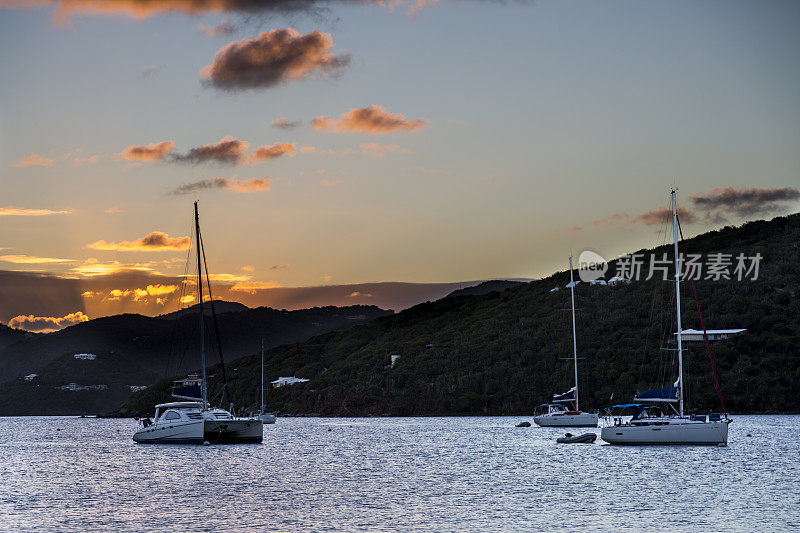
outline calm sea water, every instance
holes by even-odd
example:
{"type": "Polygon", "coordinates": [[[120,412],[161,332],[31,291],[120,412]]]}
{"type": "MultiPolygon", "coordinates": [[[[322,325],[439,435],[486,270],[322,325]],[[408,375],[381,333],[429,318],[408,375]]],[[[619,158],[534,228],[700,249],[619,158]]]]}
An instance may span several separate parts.
{"type": "Polygon", "coordinates": [[[315,531],[614,530],[797,530],[800,526],[800,416],[737,416],[730,428],[729,447],[614,447],[606,445],[556,445],[555,440],[564,430],[514,427],[521,417],[336,419],[284,418],[266,428],[263,445],[191,446],[137,445],[130,439],[136,424],[129,420],[28,417],[0,419],[0,531],[200,531],[311,530],[315,531]]]}

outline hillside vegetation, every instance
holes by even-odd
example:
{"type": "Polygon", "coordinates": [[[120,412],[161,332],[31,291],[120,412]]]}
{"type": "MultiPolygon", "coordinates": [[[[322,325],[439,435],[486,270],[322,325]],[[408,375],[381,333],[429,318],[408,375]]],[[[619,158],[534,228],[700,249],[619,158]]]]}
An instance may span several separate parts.
{"type": "MultiPolygon", "coordinates": [[[[267,380],[294,375],[311,381],[268,391],[269,406],[280,413],[349,416],[372,415],[469,415],[522,414],[570,387],[571,361],[562,359],[571,355],[568,272],[563,272],[501,292],[453,297],[423,304],[345,331],[326,333],[303,342],[269,349],[266,362],[267,380]],[[391,354],[401,355],[394,368],[389,368],[391,354]]],[[[800,214],[711,231],[683,243],[687,253],[762,254],[758,280],[696,281],[705,324],[710,329],[748,328],[746,333],[711,344],[728,411],[737,412],[797,412],[800,395],[800,307],[797,297],[800,274],[800,214]]],[[[576,289],[580,311],[581,394],[583,407],[630,401],[637,390],[670,385],[678,377],[673,345],[664,340],[674,337],[674,285],[659,279],[607,286],[580,284],[576,289]]],[[[686,343],[685,372],[689,409],[721,410],[703,343],[686,343]]],[[[260,357],[252,354],[230,364],[230,386],[235,404],[244,412],[257,406],[260,380],[260,357]]],[[[167,381],[134,396],[117,414],[150,414],[155,402],[169,400],[167,381]]],[[[700,320],[688,282],[682,286],[683,327],[700,329],[700,320]]],[[[673,248],[665,245],[652,251],[660,256],[673,248]]],[[[209,389],[220,391],[219,379],[213,379],[209,389]]],[[[617,264],[612,263],[606,279],[614,275],[617,264]]]]}

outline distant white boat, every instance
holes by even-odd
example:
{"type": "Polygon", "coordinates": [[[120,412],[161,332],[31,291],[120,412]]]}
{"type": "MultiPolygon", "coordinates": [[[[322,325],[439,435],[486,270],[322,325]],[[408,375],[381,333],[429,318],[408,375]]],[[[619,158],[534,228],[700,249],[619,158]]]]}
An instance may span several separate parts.
{"type": "MultiPolygon", "coordinates": [[[[139,443],[162,443],[201,444],[205,442],[214,443],[261,443],[263,439],[263,421],[255,417],[240,418],[223,409],[210,407],[207,396],[207,384],[204,327],[205,318],[203,293],[202,260],[204,253],[200,231],[197,201],[194,206],[198,277],[197,284],[199,295],[200,349],[202,373],[201,385],[191,385],[173,391],[173,396],[191,401],[167,403],[156,405],[154,419],[142,419],[142,426],[133,436],[133,440],[139,443]]],[[[209,300],[213,312],[209,285],[209,300]]]]}
{"type": "Polygon", "coordinates": [[[716,414],[684,416],[684,399],[683,358],[680,295],[680,281],[677,214],[675,189],[671,193],[672,205],[675,263],[676,314],[677,326],[678,379],[673,386],[637,393],[633,402],[641,402],[617,407],[631,407],[637,409],[630,421],[625,422],[620,418],[616,419],[613,425],[601,428],[601,439],[611,444],[647,445],[670,444],[708,444],[727,445],[729,420],[727,415],[716,414]],[[677,416],[664,416],[659,408],[647,403],[660,402],[670,405],[678,403],[677,416]]]}
{"type": "Polygon", "coordinates": [[[559,395],[555,395],[551,403],[539,405],[534,409],[534,421],[537,425],[545,427],[598,427],[598,414],[580,411],[579,407],[578,384],[577,345],[576,334],[574,289],[579,282],[575,282],[573,278],[572,256],[569,260],[570,272],[570,283],[566,286],[570,289],[571,297],[572,325],[573,339],[573,354],[575,385],[566,393],[559,395]],[[569,404],[573,405],[574,409],[569,409],[569,404]]]}

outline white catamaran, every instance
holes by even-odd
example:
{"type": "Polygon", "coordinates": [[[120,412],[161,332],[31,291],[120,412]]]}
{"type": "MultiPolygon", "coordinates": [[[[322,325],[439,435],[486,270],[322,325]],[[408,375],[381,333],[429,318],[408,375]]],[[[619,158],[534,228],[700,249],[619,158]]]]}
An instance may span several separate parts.
{"type": "Polygon", "coordinates": [[[573,354],[575,385],[566,393],[559,395],[555,395],[551,403],[537,406],[534,412],[534,421],[538,426],[557,427],[596,427],[598,423],[598,414],[579,411],[578,378],[578,366],[575,313],[575,301],[574,292],[575,284],[573,276],[572,256],[569,260],[570,270],[570,281],[573,341],[573,354]],[[567,406],[574,403],[574,409],[570,410],[567,406]]]}
{"type": "MultiPolygon", "coordinates": [[[[191,401],[174,402],[156,405],[154,419],[142,419],[142,426],[133,436],[133,440],[139,443],[153,443],[162,444],[169,443],[184,444],[221,443],[261,443],[263,439],[263,422],[257,417],[244,418],[234,417],[230,412],[223,409],[210,407],[208,400],[204,330],[205,317],[204,312],[202,268],[201,258],[204,254],[199,224],[199,216],[196,201],[194,206],[198,277],[197,282],[199,296],[200,336],[200,355],[202,370],[202,381],[200,386],[195,385],[173,391],[173,396],[191,401]]],[[[213,310],[209,284],[209,302],[213,310]]]]}
{"type": "Polygon", "coordinates": [[[674,188],[671,193],[675,260],[675,276],[678,366],[679,377],[673,386],[637,393],[633,402],[665,402],[674,410],[673,403],[679,404],[676,415],[664,416],[656,406],[643,403],[627,404],[619,407],[635,408],[636,412],[628,422],[623,422],[622,418],[615,419],[614,424],[601,429],[601,439],[612,444],[644,445],[675,444],[727,445],[729,417],[719,414],[684,416],[684,389],[682,336],[680,298],[680,276],[676,196],[674,188]]]}

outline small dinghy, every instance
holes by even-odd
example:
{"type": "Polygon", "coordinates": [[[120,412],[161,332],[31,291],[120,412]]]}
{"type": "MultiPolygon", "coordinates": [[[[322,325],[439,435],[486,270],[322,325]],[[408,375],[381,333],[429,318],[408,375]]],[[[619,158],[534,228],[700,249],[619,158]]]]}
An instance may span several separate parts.
{"type": "Polygon", "coordinates": [[[574,436],[570,433],[566,433],[565,436],[557,439],[557,443],[594,443],[597,437],[596,433],[586,433],[578,436],[574,436]]]}
{"type": "Polygon", "coordinates": [[[531,426],[530,422],[524,421],[521,422],[514,427],[531,427],[531,426]]]}

